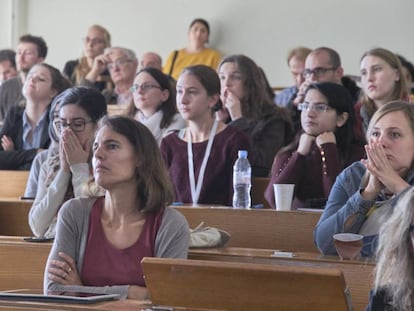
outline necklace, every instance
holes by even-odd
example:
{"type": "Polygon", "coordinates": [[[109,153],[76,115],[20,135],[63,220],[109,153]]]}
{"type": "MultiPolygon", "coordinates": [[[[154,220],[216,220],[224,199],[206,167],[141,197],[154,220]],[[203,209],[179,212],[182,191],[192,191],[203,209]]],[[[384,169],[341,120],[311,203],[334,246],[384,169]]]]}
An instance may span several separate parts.
{"type": "Polygon", "coordinates": [[[191,133],[189,132],[187,143],[188,166],[189,170],[189,177],[192,200],[192,204],[197,204],[200,195],[202,183],[203,183],[204,175],[207,163],[211,150],[214,139],[217,129],[219,121],[215,120],[212,127],[209,137],[206,150],[204,154],[203,160],[201,165],[197,182],[195,181],[194,166],[193,157],[192,142],[191,133]]]}

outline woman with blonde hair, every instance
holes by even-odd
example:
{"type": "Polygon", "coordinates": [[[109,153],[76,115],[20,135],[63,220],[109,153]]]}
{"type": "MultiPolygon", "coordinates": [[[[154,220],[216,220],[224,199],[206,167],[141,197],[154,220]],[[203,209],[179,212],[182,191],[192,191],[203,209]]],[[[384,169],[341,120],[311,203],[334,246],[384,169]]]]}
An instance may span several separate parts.
{"type": "Polygon", "coordinates": [[[315,243],[323,254],[337,254],[332,240],[334,234],[345,232],[364,234],[362,256],[372,256],[376,249],[379,229],[384,221],[393,210],[394,199],[405,189],[414,183],[414,105],[401,101],[395,101],[382,106],[375,112],[369,124],[366,138],[368,142],[365,146],[367,158],[354,163],[343,171],[337,178],[330,192],[328,201],[314,232],[315,243]]]}
{"type": "Polygon", "coordinates": [[[408,92],[403,68],[400,61],[396,55],[392,52],[383,48],[374,48],[364,53],[361,58],[360,67],[361,83],[362,87],[360,100],[355,106],[357,121],[356,128],[357,134],[364,135],[367,129],[370,120],[372,116],[378,108],[391,101],[400,100],[408,100],[408,92]]]}
{"type": "Polygon", "coordinates": [[[374,288],[371,292],[370,301],[366,311],[397,310],[413,310],[414,306],[414,210],[413,206],[414,200],[414,188],[411,187],[401,195],[394,208],[392,216],[384,223],[379,232],[377,255],[377,262],[375,272],[374,288]]]}
{"type": "Polygon", "coordinates": [[[81,85],[83,80],[86,79],[91,80],[100,91],[112,88],[112,84],[108,70],[104,69],[103,72],[91,72],[94,67],[93,64],[95,60],[96,56],[103,54],[104,49],[111,46],[111,36],[107,29],[99,25],[96,24],[89,27],[86,37],[83,40],[83,48],[82,55],[79,59],[68,61],[64,67],[63,72],[73,85],[81,85]]]}

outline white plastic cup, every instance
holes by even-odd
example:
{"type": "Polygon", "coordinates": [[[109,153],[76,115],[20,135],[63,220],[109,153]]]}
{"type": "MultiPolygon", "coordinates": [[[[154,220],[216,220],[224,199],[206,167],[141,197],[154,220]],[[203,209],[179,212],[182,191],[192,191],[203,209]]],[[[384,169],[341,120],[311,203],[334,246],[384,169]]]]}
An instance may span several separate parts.
{"type": "Polygon", "coordinates": [[[274,189],[275,203],[277,212],[278,211],[290,211],[292,206],[293,195],[295,184],[273,184],[274,189]]]}

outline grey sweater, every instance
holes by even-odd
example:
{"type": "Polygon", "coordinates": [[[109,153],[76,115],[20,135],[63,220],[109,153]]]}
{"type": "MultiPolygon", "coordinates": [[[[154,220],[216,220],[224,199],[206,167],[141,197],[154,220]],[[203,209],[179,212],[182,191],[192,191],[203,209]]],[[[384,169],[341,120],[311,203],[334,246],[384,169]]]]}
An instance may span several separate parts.
{"type": "MultiPolygon", "coordinates": [[[[96,293],[113,294],[119,294],[123,300],[127,297],[128,289],[129,285],[110,286],[100,287],[84,286],[62,285],[49,280],[47,270],[51,259],[61,260],[57,253],[64,252],[73,258],[77,264],[77,270],[81,272],[88,235],[90,215],[91,210],[96,198],[79,198],[67,201],[59,211],[55,238],[46,266],[44,277],[44,293],[46,294],[50,291],[54,291],[63,292],[67,291],[96,293]]],[[[183,215],[176,210],[166,207],[164,212],[161,226],[156,237],[155,246],[155,257],[176,258],[187,258],[190,238],[190,233],[187,221],[183,215]]]]}

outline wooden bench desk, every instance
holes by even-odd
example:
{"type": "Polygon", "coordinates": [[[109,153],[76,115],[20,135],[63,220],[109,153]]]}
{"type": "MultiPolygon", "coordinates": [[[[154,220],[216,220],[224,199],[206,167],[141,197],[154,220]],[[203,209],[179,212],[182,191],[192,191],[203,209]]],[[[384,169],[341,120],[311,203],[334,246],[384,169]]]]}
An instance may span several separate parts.
{"type": "Polygon", "coordinates": [[[248,310],[306,310],[310,311],[331,310],[339,311],[344,310],[350,310],[348,292],[342,272],[338,269],[291,266],[194,260],[161,258],[147,258],[142,259],[142,264],[147,286],[152,302],[156,304],[170,306],[183,306],[189,308],[208,308],[239,311],[248,310]]]}
{"type": "MultiPolygon", "coordinates": [[[[84,311],[90,310],[105,311],[111,311],[115,310],[120,311],[126,311],[135,310],[139,311],[144,309],[149,306],[144,301],[128,300],[123,300],[111,301],[88,304],[63,303],[45,302],[17,301],[0,300],[0,311],[8,310],[13,311],[19,310],[23,311],[32,310],[39,310],[52,311],[50,310],[58,311],[56,310],[63,311],[67,310],[84,311]]],[[[176,309],[179,310],[186,310],[184,309],[176,309]]]]}
{"type": "Polygon", "coordinates": [[[283,212],[274,210],[264,209],[240,210],[227,207],[200,207],[178,206],[174,207],[185,216],[191,228],[194,228],[202,222],[207,226],[215,227],[229,232],[231,236],[227,246],[256,248],[275,249],[290,251],[313,252],[318,252],[313,239],[313,231],[320,217],[320,213],[314,212],[291,211],[283,212]]]}
{"type": "Polygon", "coordinates": [[[33,234],[28,223],[28,214],[32,205],[33,201],[24,200],[16,199],[11,199],[7,200],[0,200],[0,235],[11,236],[32,236],[33,234]]]}
{"type": "Polygon", "coordinates": [[[0,199],[6,199],[10,198],[15,199],[19,198],[24,195],[29,174],[29,171],[24,171],[4,170],[0,170],[0,199]]]}
{"type": "Polygon", "coordinates": [[[28,288],[39,289],[43,288],[43,277],[46,263],[52,244],[51,242],[43,243],[37,243],[27,242],[23,240],[23,237],[14,237],[0,236],[0,290],[4,290],[28,288]]]}
{"type": "Polygon", "coordinates": [[[369,292],[372,286],[373,276],[373,270],[375,266],[375,262],[366,260],[339,260],[339,258],[334,256],[324,256],[318,253],[309,253],[301,252],[293,253],[294,257],[290,258],[273,256],[274,250],[268,249],[240,248],[234,247],[224,247],[226,248],[203,249],[190,249],[189,255],[189,259],[247,263],[293,266],[311,267],[334,268],[340,269],[343,273],[351,294],[352,299],[355,310],[364,310],[368,302],[369,292]]]}

